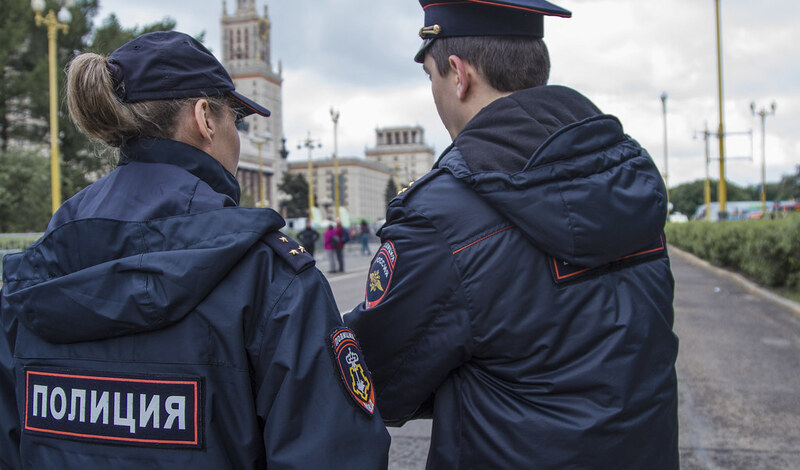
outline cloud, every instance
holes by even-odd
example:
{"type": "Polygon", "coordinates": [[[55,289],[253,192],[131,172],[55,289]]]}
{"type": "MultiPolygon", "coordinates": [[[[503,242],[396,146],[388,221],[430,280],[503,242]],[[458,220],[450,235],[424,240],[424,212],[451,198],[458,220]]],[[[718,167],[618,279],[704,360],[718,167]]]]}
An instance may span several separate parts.
{"type": "MultiPolygon", "coordinates": [[[[544,37],[552,56],[551,82],[573,87],[595,101],[603,111],[619,116],[627,132],[648,148],[658,166],[663,166],[663,118],[660,94],[667,91],[667,123],[670,185],[705,177],[704,140],[694,138],[707,125],[715,133],[718,125],[715,1],[673,0],[666,2],[631,0],[563,0],[557,3],[574,12],[571,19],[547,18],[544,37]]],[[[333,137],[329,109],[332,105],[341,111],[339,153],[362,157],[364,147],[374,145],[375,127],[420,124],[425,127],[427,140],[440,152],[451,142],[433,107],[428,81],[412,58],[421,42],[417,34],[424,14],[414,0],[370,2],[351,0],[256,0],[259,13],[267,3],[272,24],[272,54],[274,65],[282,64],[284,76],[284,125],[289,145],[304,139],[309,131],[324,142],[319,155],[331,153],[333,137]]],[[[751,155],[753,160],[730,160],[727,172],[729,179],[739,185],[760,182],[760,122],[749,112],[752,100],[765,107],[774,99],[778,105],[777,115],[767,118],[767,174],[771,182],[792,171],[800,162],[800,86],[800,27],[800,1],[775,0],[757,7],[749,0],[723,0],[721,4],[726,129],[731,132],[754,130],[752,137],[729,135],[725,145],[730,156],[751,155]]],[[[149,23],[167,16],[177,19],[179,29],[193,35],[205,30],[207,45],[215,52],[219,50],[221,0],[140,1],[101,0],[101,19],[114,10],[124,25],[149,23]]],[[[718,156],[718,142],[711,140],[712,159],[718,156]]],[[[712,162],[711,177],[718,177],[718,163],[712,162]]],[[[294,146],[292,158],[305,158],[294,146]]],[[[236,2],[228,1],[228,10],[233,10],[236,2]]]]}

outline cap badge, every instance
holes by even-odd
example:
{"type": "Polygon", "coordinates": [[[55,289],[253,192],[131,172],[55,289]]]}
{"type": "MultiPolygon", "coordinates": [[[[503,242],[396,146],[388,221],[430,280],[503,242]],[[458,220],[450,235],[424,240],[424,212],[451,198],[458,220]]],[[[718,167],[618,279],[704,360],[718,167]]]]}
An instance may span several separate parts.
{"type": "Polygon", "coordinates": [[[434,36],[439,35],[442,31],[442,27],[437,24],[436,25],[428,26],[421,28],[419,32],[419,36],[424,40],[429,34],[434,36]]]}

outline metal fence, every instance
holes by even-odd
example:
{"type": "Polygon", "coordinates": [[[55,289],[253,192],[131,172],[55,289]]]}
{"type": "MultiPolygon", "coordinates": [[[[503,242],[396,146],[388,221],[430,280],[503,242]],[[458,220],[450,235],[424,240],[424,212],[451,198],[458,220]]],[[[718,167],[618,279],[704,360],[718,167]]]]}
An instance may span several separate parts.
{"type": "MultiPolygon", "coordinates": [[[[38,240],[44,233],[7,233],[5,234],[0,234],[0,273],[2,270],[2,258],[7,254],[23,251],[24,250],[38,240]]],[[[0,279],[0,285],[2,282],[0,279]]]]}

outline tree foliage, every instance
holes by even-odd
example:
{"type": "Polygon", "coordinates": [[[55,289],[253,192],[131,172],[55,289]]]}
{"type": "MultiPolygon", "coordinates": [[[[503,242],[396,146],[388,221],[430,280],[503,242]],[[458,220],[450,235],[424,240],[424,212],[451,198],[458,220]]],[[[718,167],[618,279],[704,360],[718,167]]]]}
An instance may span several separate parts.
{"type": "Polygon", "coordinates": [[[37,154],[16,149],[6,152],[0,150],[0,232],[4,233],[13,232],[43,232],[50,218],[51,204],[49,191],[42,191],[42,188],[49,188],[49,159],[37,154]]]}
{"type": "Polygon", "coordinates": [[[775,189],[776,193],[775,199],[780,200],[800,200],[800,165],[798,165],[794,174],[785,175],[779,183],[777,184],[775,189]]]}
{"type": "Polygon", "coordinates": [[[304,175],[285,172],[282,180],[277,188],[288,196],[286,200],[280,202],[280,208],[287,218],[306,217],[308,214],[309,201],[308,200],[308,183],[304,175]]]}
{"type": "MultiPolygon", "coordinates": [[[[15,168],[23,158],[47,157],[49,153],[50,111],[48,40],[46,27],[35,25],[35,16],[29,0],[0,0],[0,19],[0,152],[4,153],[4,164],[15,168]],[[37,152],[18,153],[12,150],[20,148],[32,149],[37,152]]],[[[56,58],[57,96],[62,197],[69,198],[99,176],[113,168],[113,158],[98,158],[99,145],[90,141],[76,129],[69,118],[64,94],[67,65],[76,52],[90,51],[106,55],[124,43],[144,32],[174,29],[175,21],[169,18],[140,28],[123,28],[112,13],[98,28],[93,22],[98,10],[98,0],[78,0],[70,10],[72,18],[68,25],[68,32],[58,32],[56,58]]],[[[44,182],[38,189],[47,204],[49,213],[50,186],[49,165],[42,165],[40,160],[31,160],[30,169],[44,172],[37,176],[18,171],[14,174],[26,177],[28,182],[44,182]]],[[[15,209],[23,214],[31,213],[28,225],[32,229],[41,225],[38,216],[23,205],[15,209]]],[[[8,178],[3,178],[0,193],[7,197],[15,189],[20,189],[8,178]]],[[[61,6],[52,0],[47,0],[44,15],[50,10],[58,11],[61,6]]],[[[29,191],[24,198],[30,202],[33,197],[29,191]]],[[[5,214],[1,222],[9,220],[5,214]]]]}
{"type": "Polygon", "coordinates": [[[389,178],[385,189],[384,196],[387,209],[389,204],[394,197],[398,194],[398,188],[393,178],[389,178]]]}
{"type": "MultiPolygon", "coordinates": [[[[700,179],[689,183],[685,183],[670,189],[670,201],[673,205],[673,212],[680,212],[691,217],[695,212],[698,206],[705,204],[704,193],[705,180],[700,179]]],[[[800,166],[798,166],[798,172],[796,176],[788,175],[783,177],[781,183],[766,183],[766,200],[783,200],[792,199],[792,191],[800,197],[800,166]]],[[[760,201],[761,184],[742,187],[727,181],[727,201],[760,201]]],[[[718,180],[710,180],[710,186],[711,202],[718,201],[718,180]]]]}

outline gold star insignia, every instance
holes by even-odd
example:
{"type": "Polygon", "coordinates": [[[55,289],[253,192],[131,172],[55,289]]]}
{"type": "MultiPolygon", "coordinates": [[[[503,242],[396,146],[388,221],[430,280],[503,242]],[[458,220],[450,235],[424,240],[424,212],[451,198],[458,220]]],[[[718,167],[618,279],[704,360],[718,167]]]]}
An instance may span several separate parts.
{"type": "Polygon", "coordinates": [[[301,245],[299,245],[299,251],[303,253],[307,252],[306,251],[306,249],[301,245]]]}
{"type": "Polygon", "coordinates": [[[294,256],[298,255],[300,252],[297,250],[293,250],[295,249],[291,250],[290,249],[289,253],[294,256]]]}
{"type": "Polygon", "coordinates": [[[285,237],[280,237],[279,240],[284,243],[288,243],[288,239],[284,236],[285,237]]]}

